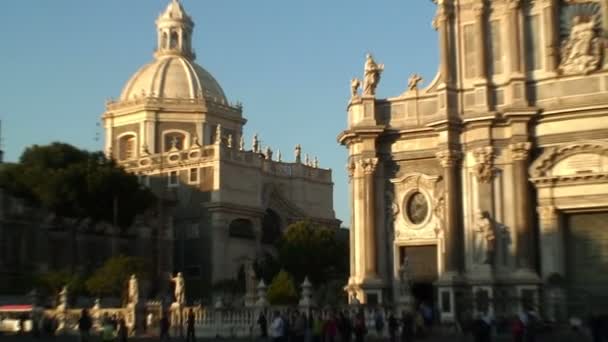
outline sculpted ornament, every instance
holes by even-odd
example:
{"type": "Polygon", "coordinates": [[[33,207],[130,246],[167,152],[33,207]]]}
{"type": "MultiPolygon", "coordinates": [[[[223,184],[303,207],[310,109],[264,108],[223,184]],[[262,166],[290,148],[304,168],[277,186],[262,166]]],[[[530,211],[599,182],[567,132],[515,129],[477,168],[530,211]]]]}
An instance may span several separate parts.
{"type": "Polygon", "coordinates": [[[384,64],[377,64],[374,60],[371,54],[367,53],[366,60],[364,71],[364,76],[363,95],[374,96],[375,92],[380,80],[381,74],[384,69],[384,64]]]}
{"type": "Polygon", "coordinates": [[[531,148],[531,143],[529,142],[523,142],[519,143],[509,144],[509,148],[511,151],[512,159],[515,160],[525,160],[528,158],[529,152],[531,148]]]}
{"type": "Polygon", "coordinates": [[[473,153],[474,157],[476,161],[474,168],[475,175],[479,182],[484,183],[489,183],[493,176],[494,170],[493,166],[494,152],[492,146],[487,146],[485,147],[476,149],[473,153]]]}
{"type": "Polygon", "coordinates": [[[486,213],[484,213],[478,210],[476,213],[474,227],[474,259],[476,264],[492,264],[495,246],[495,235],[493,226],[486,213]]]}
{"type": "Polygon", "coordinates": [[[593,19],[585,20],[582,16],[578,15],[573,17],[568,38],[563,43],[561,49],[561,61],[559,69],[563,74],[587,74],[597,69],[600,64],[602,48],[602,44],[594,27],[595,23],[593,19]]]}
{"type": "Polygon", "coordinates": [[[139,298],[139,293],[138,282],[137,278],[135,274],[132,274],[129,280],[128,287],[128,303],[134,306],[137,305],[139,298]]]}
{"type": "Polygon", "coordinates": [[[354,77],[351,81],[351,97],[353,98],[358,96],[358,93],[361,82],[359,79],[355,78],[354,77]]]}
{"type": "Polygon", "coordinates": [[[360,165],[360,166],[366,175],[372,174],[375,170],[378,163],[378,158],[367,158],[359,161],[360,165]]]}
{"type": "Polygon", "coordinates": [[[454,150],[444,150],[436,153],[436,158],[439,159],[441,166],[445,168],[449,167],[454,166],[456,162],[460,159],[461,155],[462,154],[458,151],[454,150]]]}
{"type": "Polygon", "coordinates": [[[413,91],[418,89],[418,85],[423,79],[420,75],[416,74],[414,74],[410,76],[408,82],[408,90],[413,91]]]}

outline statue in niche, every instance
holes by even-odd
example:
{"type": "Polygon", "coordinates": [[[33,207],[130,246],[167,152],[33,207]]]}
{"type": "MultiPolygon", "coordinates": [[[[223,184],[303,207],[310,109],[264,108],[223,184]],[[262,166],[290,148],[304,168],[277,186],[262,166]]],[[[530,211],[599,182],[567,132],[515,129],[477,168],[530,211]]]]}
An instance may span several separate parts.
{"type": "Polygon", "coordinates": [[[359,88],[361,84],[361,82],[359,79],[355,78],[354,77],[351,81],[351,97],[357,97],[358,95],[359,88]]]}
{"type": "Polygon", "coordinates": [[[227,146],[228,148],[232,148],[233,137],[232,134],[228,134],[227,137],[227,146]]]}
{"type": "Polygon", "coordinates": [[[298,143],[295,147],[295,162],[297,163],[301,163],[301,145],[299,144],[298,143]]]}
{"type": "Polygon", "coordinates": [[[366,60],[364,71],[364,76],[363,95],[375,96],[375,92],[380,80],[381,74],[384,69],[384,64],[377,64],[374,60],[371,54],[367,53],[366,60]]]}
{"type": "Polygon", "coordinates": [[[245,143],[243,135],[240,136],[239,145],[239,149],[240,151],[244,151],[245,147],[245,143]]]}
{"type": "Polygon", "coordinates": [[[135,306],[138,302],[139,296],[138,282],[137,278],[135,274],[132,274],[129,280],[128,285],[128,304],[135,306]]]}
{"type": "Polygon", "coordinates": [[[562,45],[561,52],[561,62],[559,69],[565,74],[586,74],[597,69],[599,65],[601,56],[601,49],[602,45],[600,39],[594,29],[595,22],[592,18],[585,21],[582,16],[578,15],[573,17],[569,35],[562,45]]]}
{"type": "Polygon", "coordinates": [[[494,255],[495,245],[495,233],[491,222],[486,213],[479,210],[477,210],[475,215],[474,230],[474,260],[476,264],[492,264],[494,255]]]}

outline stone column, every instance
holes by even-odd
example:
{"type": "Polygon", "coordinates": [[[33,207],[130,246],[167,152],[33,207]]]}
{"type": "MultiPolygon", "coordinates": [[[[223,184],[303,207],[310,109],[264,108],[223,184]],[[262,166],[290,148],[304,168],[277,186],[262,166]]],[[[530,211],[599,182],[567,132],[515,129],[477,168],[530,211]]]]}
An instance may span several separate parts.
{"type": "Polygon", "coordinates": [[[531,146],[531,142],[522,142],[509,145],[513,166],[513,174],[515,213],[516,251],[517,268],[524,270],[533,270],[534,267],[533,242],[534,237],[532,229],[530,206],[530,198],[528,180],[528,159],[531,146]]]}
{"type": "Polygon", "coordinates": [[[378,277],[376,261],[377,257],[376,244],[375,217],[374,175],[378,162],[378,158],[366,158],[361,160],[360,161],[360,166],[363,172],[364,176],[363,182],[364,186],[364,203],[365,221],[363,226],[364,228],[364,239],[365,249],[364,254],[365,266],[363,271],[364,273],[364,279],[375,279],[378,277]]]}
{"type": "Polygon", "coordinates": [[[539,218],[541,242],[540,247],[541,251],[542,271],[543,278],[546,279],[553,274],[565,275],[565,256],[563,232],[559,226],[559,214],[554,206],[547,205],[537,207],[537,211],[539,218]]]}
{"type": "Polygon", "coordinates": [[[349,256],[350,260],[350,275],[349,284],[352,282],[353,278],[356,274],[356,264],[355,255],[356,251],[355,226],[355,217],[354,213],[355,207],[355,198],[356,194],[355,190],[355,183],[353,180],[356,167],[355,162],[351,162],[347,165],[347,169],[349,177],[350,204],[351,213],[350,220],[349,238],[350,250],[349,256]]]}
{"type": "Polygon", "coordinates": [[[477,72],[477,77],[481,82],[481,80],[485,81],[487,73],[487,51],[485,23],[485,8],[484,3],[485,2],[481,1],[473,5],[473,9],[475,17],[475,33],[477,37],[477,44],[480,44],[477,48],[477,61],[478,65],[477,72]]]}
{"type": "Polygon", "coordinates": [[[440,72],[443,78],[444,83],[449,84],[451,83],[450,65],[449,60],[450,55],[449,36],[449,29],[448,27],[451,10],[445,0],[439,0],[437,6],[437,10],[436,15],[433,21],[433,27],[439,32],[440,72]]]}
{"type": "MultiPolygon", "coordinates": [[[[603,26],[603,34],[605,41],[608,40],[608,0],[601,0],[601,12],[603,20],[602,22],[603,26]]],[[[604,68],[608,67],[608,58],[605,56],[608,56],[608,44],[604,44],[604,68]]]]}
{"type": "Polygon", "coordinates": [[[557,11],[556,0],[544,0],[543,16],[543,20],[545,44],[545,70],[549,72],[553,72],[557,70],[559,59],[559,52],[560,52],[558,31],[557,30],[558,26],[557,17],[557,11]]]}
{"type": "Polygon", "coordinates": [[[460,202],[458,182],[459,176],[458,167],[461,154],[459,151],[451,150],[445,150],[437,153],[436,156],[439,160],[444,170],[445,208],[445,221],[444,230],[445,242],[444,265],[444,274],[453,275],[459,274],[462,269],[462,254],[463,248],[462,239],[462,229],[459,218],[460,210],[460,202]]]}

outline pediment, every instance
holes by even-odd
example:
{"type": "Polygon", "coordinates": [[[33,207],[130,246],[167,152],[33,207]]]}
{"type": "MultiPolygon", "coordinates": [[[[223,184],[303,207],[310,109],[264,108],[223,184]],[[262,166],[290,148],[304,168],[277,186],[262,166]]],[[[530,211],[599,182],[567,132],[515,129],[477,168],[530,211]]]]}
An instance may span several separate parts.
{"type": "Polygon", "coordinates": [[[608,142],[602,141],[586,141],[555,147],[547,148],[531,165],[529,169],[529,173],[532,178],[549,178],[575,175],[582,174],[594,174],[608,172],[608,142]]]}

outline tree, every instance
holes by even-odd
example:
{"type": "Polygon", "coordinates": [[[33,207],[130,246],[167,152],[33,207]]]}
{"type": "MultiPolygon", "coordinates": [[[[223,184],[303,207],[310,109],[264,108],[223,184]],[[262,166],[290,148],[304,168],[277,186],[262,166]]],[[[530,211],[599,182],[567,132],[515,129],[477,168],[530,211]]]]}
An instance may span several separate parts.
{"type": "Polygon", "coordinates": [[[151,207],[156,201],[154,195],[147,189],[141,188],[135,175],[127,173],[100,152],[88,152],[67,144],[56,142],[45,146],[35,145],[26,149],[23,153],[18,164],[8,165],[0,170],[0,186],[13,195],[27,200],[30,204],[40,206],[61,216],[84,218],[88,217],[97,220],[115,223],[123,227],[129,226],[136,215],[151,207]]]}
{"type": "Polygon", "coordinates": [[[278,248],[279,262],[284,269],[294,276],[297,283],[302,282],[307,275],[314,284],[319,284],[325,282],[330,279],[341,278],[345,278],[347,274],[348,256],[348,250],[346,244],[338,239],[337,240],[336,231],[309,221],[300,221],[290,225],[278,244],[278,248]]]}
{"type": "Polygon", "coordinates": [[[86,289],[92,294],[98,296],[113,296],[118,297],[125,293],[128,279],[134,273],[140,281],[147,278],[145,263],[142,258],[125,256],[118,256],[107,260],[102,267],[98,268],[86,282],[86,289]]]}
{"type": "Polygon", "coordinates": [[[62,270],[58,271],[51,271],[41,274],[37,278],[37,283],[45,294],[54,295],[59,293],[63,286],[67,286],[71,294],[80,294],[85,292],[85,280],[83,276],[76,274],[74,274],[66,270],[62,270]]]}
{"type": "Polygon", "coordinates": [[[286,271],[282,270],[274,277],[271,283],[268,290],[267,296],[270,304],[275,305],[289,305],[296,304],[298,300],[298,294],[292,277],[286,271]]]}

